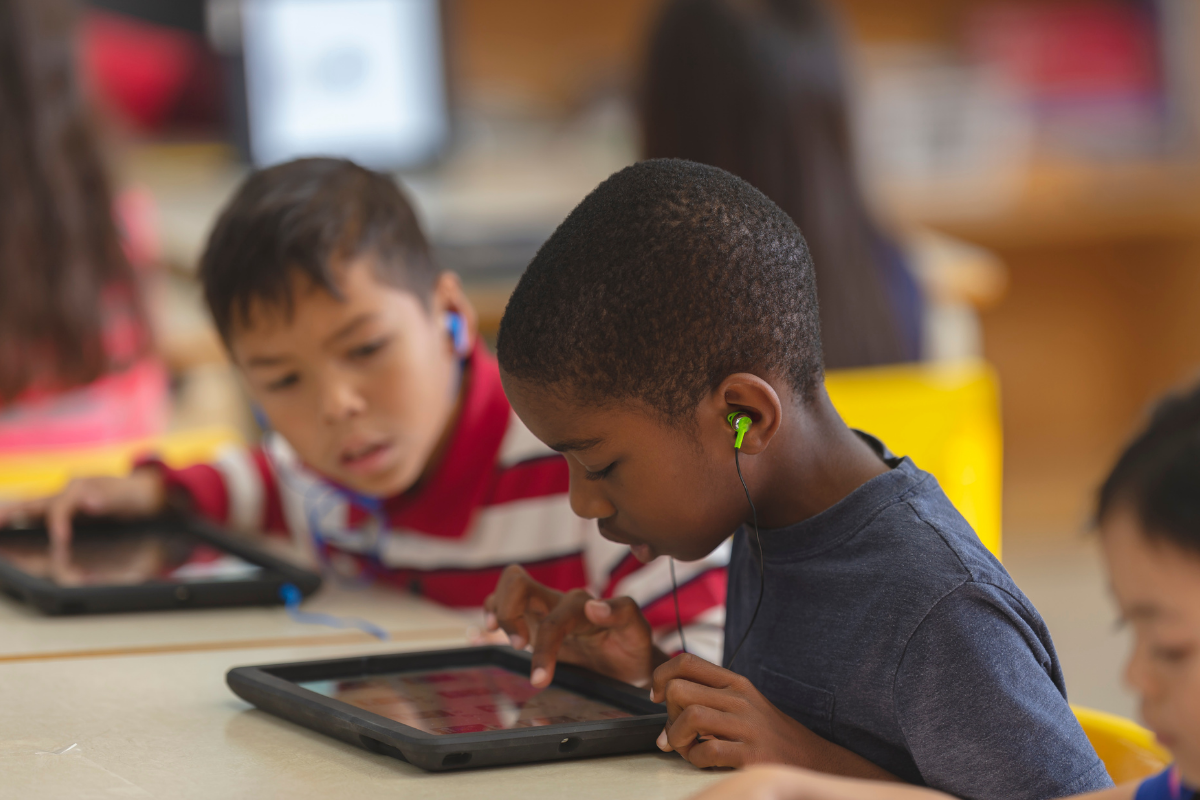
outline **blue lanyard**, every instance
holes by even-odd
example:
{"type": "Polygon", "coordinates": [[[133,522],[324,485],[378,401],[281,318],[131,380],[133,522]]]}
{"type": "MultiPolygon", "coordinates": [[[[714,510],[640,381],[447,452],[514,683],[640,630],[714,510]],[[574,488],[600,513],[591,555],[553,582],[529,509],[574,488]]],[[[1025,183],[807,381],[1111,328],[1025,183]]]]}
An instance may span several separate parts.
{"type": "Polygon", "coordinates": [[[309,491],[300,490],[308,528],[323,566],[329,567],[330,537],[323,531],[322,516],[332,508],[332,502],[345,501],[368,511],[374,525],[374,539],[369,552],[355,554],[366,560],[367,574],[352,580],[332,569],[324,570],[340,581],[357,585],[367,583],[387,571],[382,562],[380,551],[382,535],[385,527],[385,518],[383,504],[381,500],[338,487],[325,484],[323,494],[314,499],[309,491]]]}
{"type": "MultiPolygon", "coordinates": [[[[324,491],[316,497],[304,487],[292,485],[288,487],[300,494],[309,531],[325,576],[332,576],[336,581],[362,588],[369,584],[376,573],[384,571],[379,553],[380,539],[383,530],[384,510],[382,501],[322,482],[319,487],[324,491]],[[372,553],[368,555],[368,575],[351,582],[330,566],[328,555],[330,546],[325,535],[321,531],[320,519],[323,511],[328,511],[330,501],[345,500],[368,510],[375,523],[375,539],[372,553]]],[[[299,623],[360,630],[385,642],[390,638],[386,631],[364,619],[300,611],[302,594],[295,585],[288,583],[280,587],[279,595],[290,618],[299,623]]],[[[287,470],[276,466],[275,473],[286,483],[287,470]]],[[[263,448],[267,458],[273,460],[270,448],[263,448]]]]}
{"type": "Polygon", "coordinates": [[[280,588],[279,594],[285,605],[286,611],[292,620],[300,623],[321,625],[338,628],[347,628],[360,630],[384,642],[390,639],[389,634],[380,627],[368,621],[354,617],[341,617],[329,614],[308,612],[301,611],[299,607],[302,600],[302,595],[298,587],[290,583],[285,583],[280,588]]]}

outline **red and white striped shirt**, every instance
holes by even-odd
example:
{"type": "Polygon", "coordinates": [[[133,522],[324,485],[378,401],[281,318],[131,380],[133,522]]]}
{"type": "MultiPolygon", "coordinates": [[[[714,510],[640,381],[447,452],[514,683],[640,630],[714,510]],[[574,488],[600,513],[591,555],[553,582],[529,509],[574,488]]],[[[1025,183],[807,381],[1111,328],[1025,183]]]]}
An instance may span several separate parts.
{"type": "MultiPolygon", "coordinates": [[[[169,485],[186,491],[202,514],[235,529],[285,532],[341,573],[368,575],[451,607],[478,607],[493,590],[504,567],[515,562],[524,566],[535,580],[560,591],[583,587],[599,597],[630,596],[640,604],[660,646],[668,653],[680,650],[667,558],[641,565],[626,547],[602,538],[595,521],[578,518],[569,507],[567,461],[535,438],[512,411],[503,392],[495,359],[480,346],[470,357],[470,376],[459,419],[440,466],[417,490],[384,499],[356,498],[305,467],[280,435],[269,433],[257,449],[228,448],[213,463],[166,471],[169,485]]],[[[689,650],[719,664],[723,634],[728,542],[701,561],[676,564],[679,608],[689,650]]]]}

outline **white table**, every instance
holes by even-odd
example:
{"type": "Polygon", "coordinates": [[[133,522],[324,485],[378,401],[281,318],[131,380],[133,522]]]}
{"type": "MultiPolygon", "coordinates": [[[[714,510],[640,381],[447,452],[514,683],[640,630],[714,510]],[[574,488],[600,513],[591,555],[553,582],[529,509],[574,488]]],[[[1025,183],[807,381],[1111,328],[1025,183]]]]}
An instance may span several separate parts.
{"type": "MultiPolygon", "coordinates": [[[[686,798],[723,776],[693,768],[677,756],[656,753],[437,774],[427,773],[396,759],[367,752],[261,712],[242,702],[225,686],[224,675],[233,666],[414,649],[418,644],[367,643],[358,645],[209,651],[0,663],[0,798],[83,799],[94,798],[332,798],[420,800],[424,798],[598,800],[686,798]]],[[[424,640],[420,648],[461,645],[462,637],[424,640]]]]}

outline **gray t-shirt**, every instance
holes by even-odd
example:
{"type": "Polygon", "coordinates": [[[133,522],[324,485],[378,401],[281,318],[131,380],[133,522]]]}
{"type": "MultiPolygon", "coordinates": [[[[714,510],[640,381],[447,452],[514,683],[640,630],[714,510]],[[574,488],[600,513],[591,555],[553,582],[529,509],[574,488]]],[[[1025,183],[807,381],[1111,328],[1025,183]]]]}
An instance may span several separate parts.
{"type": "MultiPolygon", "coordinates": [[[[762,531],[766,581],[761,611],[733,667],[784,712],[823,737],[862,756],[908,782],[979,800],[1044,800],[1110,787],[1112,782],[1067,704],[1063,675],[1048,631],[1040,615],[955,509],[932,476],[905,459],[894,458],[876,439],[863,435],[891,468],[822,513],[791,527],[762,531]]],[[[745,525],[735,536],[730,568],[724,661],[726,665],[751,618],[760,587],[757,557],[745,525]]]]}

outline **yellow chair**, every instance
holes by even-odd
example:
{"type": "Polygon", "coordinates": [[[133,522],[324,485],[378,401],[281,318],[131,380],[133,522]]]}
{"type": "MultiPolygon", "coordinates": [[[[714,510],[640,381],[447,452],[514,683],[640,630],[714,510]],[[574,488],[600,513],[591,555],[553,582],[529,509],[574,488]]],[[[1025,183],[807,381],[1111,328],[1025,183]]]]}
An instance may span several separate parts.
{"type": "Polygon", "coordinates": [[[983,543],[997,556],[1001,557],[1002,446],[998,383],[994,372],[985,362],[973,361],[915,364],[828,372],[826,386],[832,402],[849,425],[879,437],[896,455],[909,455],[918,466],[934,475],[952,502],[972,526],[983,543]]]}
{"type": "Polygon", "coordinates": [[[1076,706],[1071,706],[1081,726],[1116,784],[1138,781],[1162,771],[1172,760],[1170,753],[1158,743],[1151,732],[1130,720],[1100,711],[1076,706]]]}
{"type": "Polygon", "coordinates": [[[72,477],[96,475],[124,475],[137,457],[153,453],[172,466],[179,467],[212,460],[223,447],[241,442],[241,437],[232,429],[218,426],[170,433],[155,438],[118,444],[75,449],[41,451],[17,455],[0,455],[0,501],[11,501],[47,495],[59,491],[72,477]]]}

